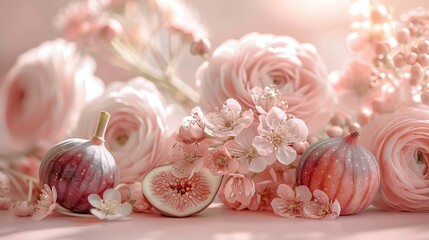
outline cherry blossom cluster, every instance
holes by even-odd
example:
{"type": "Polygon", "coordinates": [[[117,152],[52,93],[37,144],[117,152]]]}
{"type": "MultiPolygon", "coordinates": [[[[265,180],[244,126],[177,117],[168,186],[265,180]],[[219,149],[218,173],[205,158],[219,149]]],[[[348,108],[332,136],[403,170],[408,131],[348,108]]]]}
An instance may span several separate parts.
{"type": "Polygon", "coordinates": [[[356,55],[351,59],[347,61],[342,69],[331,74],[330,79],[339,94],[341,105],[351,110],[360,124],[364,125],[380,115],[393,112],[401,107],[414,106],[421,104],[429,104],[429,83],[428,79],[429,73],[429,11],[419,8],[405,14],[397,21],[393,20],[391,11],[385,6],[375,1],[356,1],[351,8],[351,16],[354,21],[352,27],[356,30],[348,36],[347,43],[349,49],[356,55]]]}
{"type": "Polygon", "coordinates": [[[263,89],[256,87],[251,91],[255,112],[251,109],[245,109],[233,98],[227,99],[222,106],[214,111],[204,114],[199,106],[192,109],[191,115],[184,118],[177,134],[177,140],[170,152],[170,160],[174,165],[174,174],[178,177],[189,177],[204,167],[208,168],[213,174],[225,176],[220,194],[222,199],[230,203],[239,203],[239,208],[248,207],[250,203],[270,208],[272,199],[277,195],[268,193],[267,190],[276,188],[279,183],[286,183],[283,179],[279,181],[273,180],[279,175],[286,174],[288,179],[287,184],[294,185],[294,178],[293,173],[288,173],[289,168],[294,168],[293,162],[308,146],[307,140],[308,130],[304,121],[287,113],[287,102],[282,100],[282,96],[274,85],[263,89]],[[268,172],[270,180],[264,179],[268,172]]]}

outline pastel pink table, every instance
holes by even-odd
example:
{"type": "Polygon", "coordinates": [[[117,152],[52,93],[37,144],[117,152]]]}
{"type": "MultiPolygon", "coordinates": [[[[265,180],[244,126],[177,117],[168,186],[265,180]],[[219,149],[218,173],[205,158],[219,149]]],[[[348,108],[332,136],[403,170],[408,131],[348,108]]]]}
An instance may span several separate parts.
{"type": "Polygon", "coordinates": [[[369,209],[358,215],[341,217],[332,221],[325,221],[305,219],[284,219],[267,212],[234,211],[222,208],[219,204],[212,204],[208,209],[196,216],[188,218],[180,219],[163,217],[156,214],[133,214],[130,219],[122,221],[100,221],[94,218],[80,218],[57,215],[49,217],[40,222],[35,222],[28,218],[15,217],[10,211],[0,211],[0,239],[17,239],[22,240],[29,239],[33,240],[42,239],[46,240],[61,239],[88,239],[95,240],[99,239],[130,240],[179,240],[183,239],[210,240],[250,240],[305,239],[343,239],[370,240],[374,239],[389,240],[395,239],[408,240],[418,240],[429,239],[429,213],[392,213],[369,209]]]}

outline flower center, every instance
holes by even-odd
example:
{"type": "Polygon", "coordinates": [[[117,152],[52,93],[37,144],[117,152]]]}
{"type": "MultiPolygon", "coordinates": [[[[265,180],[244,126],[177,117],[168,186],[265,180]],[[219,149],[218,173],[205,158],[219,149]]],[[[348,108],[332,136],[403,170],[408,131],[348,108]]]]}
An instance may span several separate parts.
{"type": "Polygon", "coordinates": [[[248,149],[245,156],[246,156],[246,158],[249,162],[253,160],[257,155],[257,151],[252,147],[248,149]]]}
{"type": "Polygon", "coordinates": [[[116,213],[116,209],[121,203],[119,201],[115,200],[100,200],[100,210],[106,214],[110,215],[114,215],[116,213]]]}

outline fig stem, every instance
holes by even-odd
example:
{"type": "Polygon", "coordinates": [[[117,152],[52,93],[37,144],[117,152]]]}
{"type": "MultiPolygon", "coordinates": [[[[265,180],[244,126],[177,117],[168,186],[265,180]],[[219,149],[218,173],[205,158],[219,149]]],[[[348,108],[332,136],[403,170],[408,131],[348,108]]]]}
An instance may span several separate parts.
{"type": "Polygon", "coordinates": [[[106,129],[110,116],[110,115],[108,112],[102,111],[100,114],[96,131],[92,139],[94,141],[99,144],[105,143],[104,142],[104,137],[106,129]]]}

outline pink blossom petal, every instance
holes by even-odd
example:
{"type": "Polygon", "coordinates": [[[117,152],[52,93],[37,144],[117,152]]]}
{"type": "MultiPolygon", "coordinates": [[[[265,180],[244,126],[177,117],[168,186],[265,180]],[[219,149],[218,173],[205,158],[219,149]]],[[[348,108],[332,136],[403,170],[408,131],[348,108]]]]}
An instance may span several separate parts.
{"type": "Polygon", "coordinates": [[[277,192],[278,196],[285,200],[287,200],[289,201],[294,199],[295,194],[293,190],[289,185],[285,184],[280,184],[277,190],[277,192]]]}
{"type": "Polygon", "coordinates": [[[334,199],[336,200],[332,203],[331,207],[332,213],[336,215],[337,216],[339,216],[341,212],[341,208],[339,203],[337,199],[334,199]]]}
{"type": "Polygon", "coordinates": [[[103,194],[103,200],[115,200],[120,202],[121,200],[121,196],[119,191],[115,189],[107,189],[103,194]]]}
{"type": "Polygon", "coordinates": [[[91,210],[90,208],[90,212],[95,216],[100,219],[105,219],[107,215],[102,211],[95,208],[92,208],[91,210]]]}
{"type": "Polygon", "coordinates": [[[306,140],[308,135],[308,129],[306,123],[302,120],[298,118],[293,118],[286,121],[285,125],[288,130],[288,142],[301,142],[306,140]]]}
{"type": "Polygon", "coordinates": [[[269,136],[271,135],[270,128],[267,124],[266,116],[264,115],[260,115],[259,118],[259,124],[257,128],[258,132],[261,136],[269,136]]]}
{"type": "Polygon", "coordinates": [[[285,146],[287,147],[279,147],[276,152],[276,156],[279,161],[280,162],[285,165],[288,165],[295,161],[297,155],[295,150],[291,147],[289,146],[285,146]]]}
{"type": "Polygon", "coordinates": [[[88,197],[88,201],[92,206],[96,208],[100,208],[101,198],[96,194],[90,194],[88,197]]]}
{"type": "Polygon", "coordinates": [[[290,218],[295,218],[295,216],[288,211],[285,211],[285,209],[289,204],[288,202],[282,199],[278,198],[274,198],[271,203],[272,208],[275,214],[276,214],[283,217],[290,218]]]}
{"type": "Polygon", "coordinates": [[[235,173],[238,170],[239,166],[239,162],[235,159],[234,158],[230,158],[228,163],[229,167],[229,171],[227,172],[231,173],[235,173]]]}
{"type": "Polygon", "coordinates": [[[310,201],[312,197],[312,195],[308,187],[304,185],[300,185],[302,186],[297,186],[295,190],[296,194],[296,198],[300,201],[305,203],[310,201]]]}
{"type": "Polygon", "coordinates": [[[242,117],[240,119],[240,125],[241,123],[244,127],[245,128],[249,127],[253,122],[254,120],[254,114],[252,110],[250,109],[246,111],[245,110],[242,114],[242,117]]]}
{"type": "Polygon", "coordinates": [[[266,118],[266,122],[268,127],[273,129],[280,125],[283,125],[283,122],[287,120],[287,117],[285,112],[279,108],[277,107],[273,107],[268,113],[266,118]]]}
{"type": "Polygon", "coordinates": [[[317,202],[313,201],[311,201],[306,203],[305,202],[303,210],[304,216],[309,218],[320,219],[321,217],[319,214],[320,210],[320,206],[317,202]]]}
{"type": "Polygon", "coordinates": [[[265,138],[260,136],[256,136],[253,141],[253,145],[257,151],[260,155],[264,156],[268,155],[273,152],[273,149],[274,145],[269,141],[265,138]]]}
{"type": "Polygon", "coordinates": [[[318,189],[317,189],[313,191],[313,195],[316,200],[320,203],[324,205],[329,205],[329,199],[325,192],[322,191],[318,189]]]}
{"type": "Polygon", "coordinates": [[[116,212],[122,216],[124,216],[124,217],[129,215],[132,211],[132,205],[127,202],[122,203],[118,208],[117,206],[117,210],[116,212]]]}
{"type": "Polygon", "coordinates": [[[258,157],[253,159],[248,166],[248,170],[249,170],[255,173],[259,173],[266,169],[267,163],[265,161],[264,157],[260,156],[258,157]]]}

